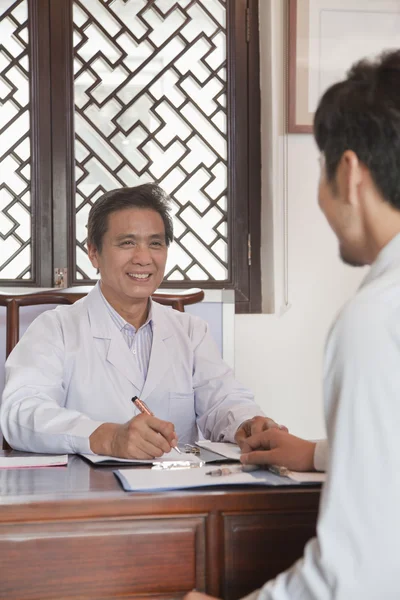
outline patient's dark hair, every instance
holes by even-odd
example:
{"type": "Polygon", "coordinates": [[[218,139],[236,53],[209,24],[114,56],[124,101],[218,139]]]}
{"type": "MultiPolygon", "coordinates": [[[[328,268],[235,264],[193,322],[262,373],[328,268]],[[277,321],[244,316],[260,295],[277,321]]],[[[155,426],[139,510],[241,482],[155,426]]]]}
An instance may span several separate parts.
{"type": "Polygon", "coordinates": [[[337,167],[345,150],[353,150],[358,158],[369,170],[375,184],[386,201],[400,210],[400,49],[392,52],[385,52],[373,61],[363,60],[353,65],[344,81],[335,84],[328,89],[321,98],[314,120],[314,136],[320,151],[324,154],[328,181],[334,184],[337,167]]]}
{"type": "Polygon", "coordinates": [[[129,208],[146,209],[150,209],[159,213],[163,220],[165,229],[165,240],[168,247],[173,240],[173,225],[170,213],[170,197],[157,185],[152,183],[148,183],[134,187],[119,188],[108,192],[99,197],[90,210],[89,215],[87,229],[88,229],[87,242],[94,245],[100,253],[102,249],[103,239],[108,227],[108,218],[111,213],[129,208]]]}

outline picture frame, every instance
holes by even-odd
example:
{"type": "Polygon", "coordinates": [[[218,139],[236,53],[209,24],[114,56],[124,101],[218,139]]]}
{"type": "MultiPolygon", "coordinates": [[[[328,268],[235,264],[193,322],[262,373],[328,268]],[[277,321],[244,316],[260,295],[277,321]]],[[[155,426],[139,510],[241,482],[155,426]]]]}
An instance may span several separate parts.
{"type": "Polygon", "coordinates": [[[288,113],[288,133],[312,133],[314,113],[320,97],[329,86],[344,78],[348,70],[354,62],[363,58],[372,58],[384,51],[400,47],[400,0],[289,0],[288,113]]]}

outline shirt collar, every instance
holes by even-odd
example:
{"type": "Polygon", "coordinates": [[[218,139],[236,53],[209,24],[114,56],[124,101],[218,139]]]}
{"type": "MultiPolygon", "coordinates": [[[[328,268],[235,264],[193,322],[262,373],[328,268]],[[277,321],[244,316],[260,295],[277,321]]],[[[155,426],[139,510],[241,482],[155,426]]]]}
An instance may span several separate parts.
{"type": "Polygon", "coordinates": [[[362,282],[360,288],[361,288],[368,284],[387,271],[391,269],[400,267],[400,233],[392,238],[381,250],[372,264],[370,269],[366,276],[362,282]]]}
{"type": "MultiPolygon", "coordinates": [[[[103,294],[101,288],[100,283],[98,287],[102,299],[113,321],[121,332],[124,328],[133,330],[136,334],[136,328],[125,320],[114,308],[107,300],[103,294]]],[[[153,302],[151,298],[149,298],[149,307],[148,314],[147,318],[145,322],[140,328],[140,329],[150,325],[151,328],[153,328],[153,302]]]]}

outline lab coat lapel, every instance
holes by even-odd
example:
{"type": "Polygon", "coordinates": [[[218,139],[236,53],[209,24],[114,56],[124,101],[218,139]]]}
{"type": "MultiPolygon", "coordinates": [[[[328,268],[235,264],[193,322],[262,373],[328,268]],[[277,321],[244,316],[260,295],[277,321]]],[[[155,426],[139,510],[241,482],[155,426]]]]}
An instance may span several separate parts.
{"type": "Polygon", "coordinates": [[[98,283],[93,290],[88,294],[87,299],[88,311],[91,329],[94,340],[101,340],[105,345],[105,357],[107,362],[111,364],[125,377],[134,385],[140,394],[144,381],[143,375],[140,371],[138,365],[121,333],[112,321],[100,293],[98,283]],[[109,345],[106,344],[109,339],[109,345]]]}
{"type": "Polygon", "coordinates": [[[107,361],[110,363],[138,389],[138,396],[143,388],[144,378],[132,353],[123,337],[122,333],[115,326],[115,332],[112,336],[110,342],[107,355],[107,361]]]}
{"type": "Polygon", "coordinates": [[[147,378],[141,396],[142,399],[146,399],[157,386],[163,378],[170,365],[171,359],[171,351],[168,344],[168,339],[174,335],[174,330],[166,311],[173,310],[161,306],[155,302],[152,302],[152,315],[153,339],[147,378]]]}

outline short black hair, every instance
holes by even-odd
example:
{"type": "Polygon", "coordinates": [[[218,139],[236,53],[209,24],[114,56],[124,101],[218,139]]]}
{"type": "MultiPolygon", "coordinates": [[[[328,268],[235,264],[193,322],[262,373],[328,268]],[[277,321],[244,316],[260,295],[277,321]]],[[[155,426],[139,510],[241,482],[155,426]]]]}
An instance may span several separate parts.
{"type": "Polygon", "coordinates": [[[119,188],[105,193],[95,201],[89,213],[87,229],[88,229],[87,242],[95,247],[100,253],[102,249],[103,239],[108,227],[108,218],[111,213],[129,208],[150,209],[159,213],[163,220],[165,229],[165,240],[168,247],[173,240],[173,224],[170,212],[170,197],[157,184],[151,183],[148,183],[133,187],[119,188]]]}
{"type": "Polygon", "coordinates": [[[376,60],[362,60],[354,64],[347,74],[346,79],[331,86],[321,98],[314,120],[314,136],[319,149],[324,155],[328,182],[334,183],[337,167],[345,150],[352,150],[368,169],[375,184],[385,200],[400,211],[400,50],[382,53],[376,60]]]}

